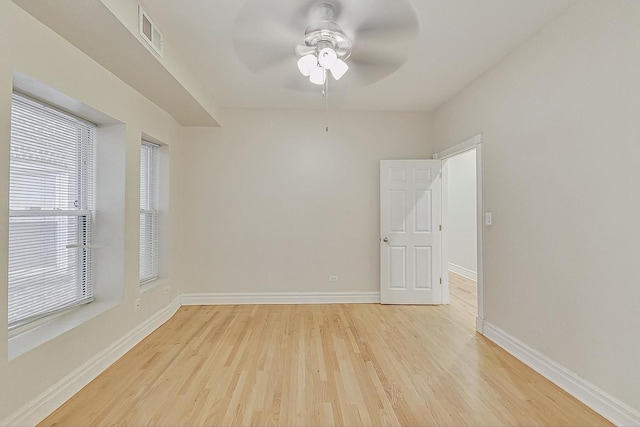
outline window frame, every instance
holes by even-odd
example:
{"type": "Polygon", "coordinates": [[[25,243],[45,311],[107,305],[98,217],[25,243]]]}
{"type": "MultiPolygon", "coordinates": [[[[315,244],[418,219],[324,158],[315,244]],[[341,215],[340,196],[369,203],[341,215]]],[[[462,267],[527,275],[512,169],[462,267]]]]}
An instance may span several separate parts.
{"type": "MultiPolygon", "coordinates": [[[[95,214],[94,186],[95,182],[95,153],[97,125],[54,105],[43,102],[14,89],[11,98],[11,116],[9,200],[8,291],[11,296],[12,288],[17,288],[18,299],[8,298],[8,328],[11,334],[34,322],[94,302],[94,287],[92,270],[92,238],[95,214]],[[58,166],[57,171],[75,176],[72,206],[60,207],[58,199],[65,199],[57,185],[52,194],[50,189],[36,189],[36,185],[24,185],[26,179],[45,175],[44,160],[53,161],[53,153],[45,154],[51,142],[43,126],[39,128],[29,124],[28,114],[37,118],[44,124],[54,125],[56,121],[63,122],[68,126],[76,126],[77,138],[77,147],[64,145],[71,141],[54,141],[65,149],[61,158],[75,163],[73,168],[58,166]],[[66,264],[76,271],[72,281],[64,283],[57,280],[48,292],[66,287],[75,288],[76,297],[63,299],[49,296],[43,305],[42,297],[48,290],[33,282],[44,282],[43,275],[64,274],[58,261],[55,266],[47,267],[30,262],[25,247],[43,248],[20,236],[25,229],[38,234],[38,227],[54,224],[53,241],[48,240],[52,254],[56,259],[67,258],[66,264]],[[73,241],[66,240],[66,244],[60,242],[68,237],[59,223],[64,223],[64,218],[77,223],[66,231],[75,229],[77,238],[73,241]],[[40,196],[42,205],[16,208],[24,203],[20,198],[27,200],[32,195],[40,196]],[[59,250],[63,247],[68,250],[77,250],[76,254],[67,255],[59,250]],[[47,206],[46,198],[57,200],[53,206],[47,206]],[[31,281],[26,283],[19,281],[31,275],[31,281]]],[[[49,176],[56,168],[52,167],[48,171],[49,176]]],[[[36,237],[48,237],[40,232],[36,237]]]]}
{"type": "Polygon", "coordinates": [[[159,215],[160,193],[160,172],[159,155],[160,145],[142,138],[141,144],[140,171],[140,210],[139,249],[139,285],[143,286],[159,279],[159,256],[160,248],[159,215]],[[145,219],[143,225],[143,216],[145,219]],[[149,238],[143,241],[145,237],[149,238]]]}

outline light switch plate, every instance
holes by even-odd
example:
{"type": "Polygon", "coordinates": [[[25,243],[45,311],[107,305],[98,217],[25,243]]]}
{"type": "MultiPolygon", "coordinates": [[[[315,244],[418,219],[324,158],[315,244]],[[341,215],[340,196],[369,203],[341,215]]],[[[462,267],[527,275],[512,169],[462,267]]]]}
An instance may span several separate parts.
{"type": "Polygon", "coordinates": [[[485,225],[492,225],[492,212],[485,212],[485,225]]]}

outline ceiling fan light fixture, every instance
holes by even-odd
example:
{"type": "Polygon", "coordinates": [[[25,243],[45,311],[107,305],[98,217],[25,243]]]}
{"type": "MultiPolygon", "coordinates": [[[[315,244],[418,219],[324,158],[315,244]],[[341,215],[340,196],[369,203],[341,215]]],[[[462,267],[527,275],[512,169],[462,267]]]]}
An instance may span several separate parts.
{"type": "Polygon", "coordinates": [[[325,83],[326,77],[326,73],[325,69],[319,66],[317,66],[311,71],[310,75],[310,78],[309,78],[311,82],[318,85],[322,85],[325,83]]]}
{"type": "Polygon", "coordinates": [[[327,70],[331,70],[336,63],[338,59],[337,54],[335,50],[331,48],[324,48],[319,51],[318,57],[318,62],[321,67],[327,70]]]}
{"type": "Polygon", "coordinates": [[[324,85],[328,78],[327,74],[329,70],[334,79],[338,80],[346,73],[349,68],[345,62],[351,55],[352,43],[338,24],[333,20],[337,18],[336,6],[326,0],[315,0],[320,2],[311,8],[314,21],[305,30],[304,43],[295,46],[295,53],[299,58],[298,67],[303,75],[308,76],[313,84],[324,85]],[[313,58],[306,62],[309,55],[313,58]]]}
{"type": "Polygon", "coordinates": [[[300,72],[305,76],[310,76],[313,69],[317,67],[317,58],[313,54],[309,54],[302,57],[298,60],[298,67],[300,72]]]}
{"type": "Polygon", "coordinates": [[[349,68],[345,61],[339,59],[338,58],[332,68],[330,70],[332,75],[335,80],[339,80],[348,70],[349,68]]]}

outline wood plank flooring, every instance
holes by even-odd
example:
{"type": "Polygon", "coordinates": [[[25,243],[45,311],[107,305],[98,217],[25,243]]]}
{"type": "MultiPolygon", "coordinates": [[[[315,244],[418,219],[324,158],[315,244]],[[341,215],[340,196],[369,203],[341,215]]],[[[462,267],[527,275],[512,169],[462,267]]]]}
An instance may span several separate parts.
{"type": "Polygon", "coordinates": [[[222,306],[187,306],[42,422],[42,426],[179,426],[183,425],[206,426],[231,425],[254,426],[426,426],[435,425],[476,426],[526,425],[581,426],[611,424],[474,331],[475,313],[475,283],[451,274],[452,303],[448,306],[386,306],[375,304],[222,306]]]}

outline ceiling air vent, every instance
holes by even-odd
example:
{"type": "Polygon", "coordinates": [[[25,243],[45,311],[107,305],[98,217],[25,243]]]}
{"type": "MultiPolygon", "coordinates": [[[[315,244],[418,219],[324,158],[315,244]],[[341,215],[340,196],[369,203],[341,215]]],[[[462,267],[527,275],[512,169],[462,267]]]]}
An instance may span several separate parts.
{"type": "Polygon", "coordinates": [[[138,8],[139,16],[139,32],[143,39],[161,56],[163,55],[163,39],[162,35],[153,21],[144,9],[139,4],[138,8]]]}

